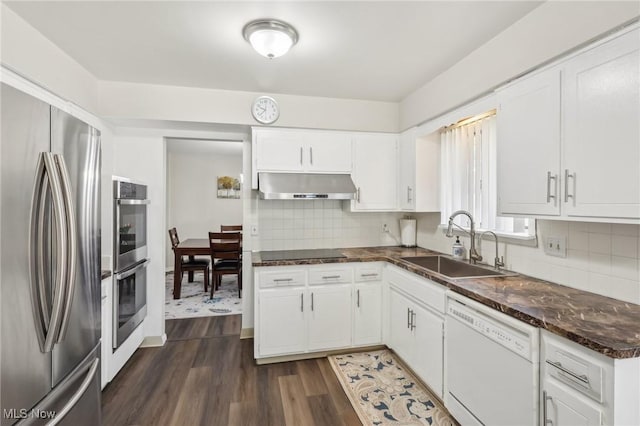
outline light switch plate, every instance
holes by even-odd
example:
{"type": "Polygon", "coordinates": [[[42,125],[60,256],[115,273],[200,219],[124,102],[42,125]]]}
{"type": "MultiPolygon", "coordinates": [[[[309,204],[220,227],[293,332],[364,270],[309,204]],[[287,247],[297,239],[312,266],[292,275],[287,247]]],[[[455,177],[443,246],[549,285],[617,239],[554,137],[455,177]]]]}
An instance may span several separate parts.
{"type": "Polygon", "coordinates": [[[547,255],[565,258],[567,254],[566,245],[566,237],[549,236],[544,238],[544,250],[547,255]]]}
{"type": "Polygon", "coordinates": [[[254,236],[258,236],[259,234],[258,226],[257,224],[253,224],[252,226],[251,224],[251,235],[254,236]]]}

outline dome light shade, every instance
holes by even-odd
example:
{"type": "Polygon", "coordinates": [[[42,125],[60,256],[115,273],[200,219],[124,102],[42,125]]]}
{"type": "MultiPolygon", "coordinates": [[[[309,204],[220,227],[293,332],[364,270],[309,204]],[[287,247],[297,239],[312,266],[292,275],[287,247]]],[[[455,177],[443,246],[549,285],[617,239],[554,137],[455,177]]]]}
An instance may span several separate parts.
{"type": "Polygon", "coordinates": [[[298,34],[294,28],[285,22],[268,19],[263,19],[249,22],[243,29],[243,36],[260,55],[272,59],[286,54],[289,50],[298,40],[298,34]]]}

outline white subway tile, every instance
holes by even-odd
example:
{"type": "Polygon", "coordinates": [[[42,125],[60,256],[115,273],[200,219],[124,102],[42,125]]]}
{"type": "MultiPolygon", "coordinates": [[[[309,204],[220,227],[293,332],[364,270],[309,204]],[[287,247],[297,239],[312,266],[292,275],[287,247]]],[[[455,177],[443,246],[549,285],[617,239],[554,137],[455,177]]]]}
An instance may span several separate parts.
{"type": "Polygon", "coordinates": [[[570,282],[570,275],[571,269],[567,267],[563,266],[555,265],[551,265],[551,280],[556,283],[566,285],[570,282]]]}
{"type": "Polygon", "coordinates": [[[589,253],[589,271],[592,272],[605,275],[609,275],[611,272],[611,255],[606,255],[594,253],[589,253]]]}
{"type": "Polygon", "coordinates": [[[612,243],[610,234],[591,233],[591,231],[588,235],[589,253],[606,254],[611,254],[611,247],[612,243]]]}
{"type": "Polygon", "coordinates": [[[586,232],[589,230],[588,223],[586,222],[569,222],[569,232],[573,231],[576,232],[586,232]]]}
{"type": "Polygon", "coordinates": [[[640,225],[630,224],[612,224],[612,228],[611,230],[612,234],[617,235],[631,236],[631,237],[635,236],[636,237],[640,236],[640,225]]]}
{"type": "Polygon", "coordinates": [[[576,231],[569,228],[569,233],[567,245],[568,249],[579,250],[588,250],[589,238],[589,233],[582,231],[576,231]]]}
{"type": "Polygon", "coordinates": [[[627,236],[621,235],[612,235],[612,255],[633,258],[638,258],[638,237],[627,236]]]}
{"type": "Polygon", "coordinates": [[[597,223],[593,222],[595,223],[588,223],[588,230],[591,234],[592,233],[611,234],[611,224],[609,223],[597,223]]]}
{"type": "Polygon", "coordinates": [[[589,273],[585,270],[575,269],[571,268],[570,271],[569,281],[568,285],[574,288],[580,289],[582,290],[589,291],[590,286],[589,285],[589,273]]]}
{"type": "Polygon", "coordinates": [[[640,298],[640,286],[637,281],[635,281],[619,278],[612,277],[609,281],[610,297],[629,302],[634,303],[640,298]]]}
{"type": "Polygon", "coordinates": [[[611,274],[617,277],[636,281],[640,284],[640,274],[639,263],[638,259],[634,258],[621,257],[617,256],[612,256],[611,274]]]}

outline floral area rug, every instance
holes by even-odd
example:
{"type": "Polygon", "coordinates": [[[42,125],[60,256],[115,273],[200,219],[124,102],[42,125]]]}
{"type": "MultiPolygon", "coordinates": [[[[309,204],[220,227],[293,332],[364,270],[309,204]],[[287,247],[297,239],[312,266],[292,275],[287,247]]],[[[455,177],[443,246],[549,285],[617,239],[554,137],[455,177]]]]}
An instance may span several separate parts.
{"type": "Polygon", "coordinates": [[[376,351],[332,356],[327,357],[351,403],[358,415],[363,425],[398,425],[406,426],[413,425],[452,426],[458,424],[437,399],[406,369],[399,362],[389,350],[376,351]]]}
{"type": "Polygon", "coordinates": [[[181,294],[181,299],[173,299],[173,273],[166,274],[165,289],[165,319],[175,319],[222,315],[233,315],[242,313],[242,299],[238,298],[237,277],[233,275],[223,276],[220,288],[214,292],[213,300],[209,298],[209,292],[204,291],[203,274],[195,272],[194,282],[189,283],[186,272],[182,281],[181,294]]]}

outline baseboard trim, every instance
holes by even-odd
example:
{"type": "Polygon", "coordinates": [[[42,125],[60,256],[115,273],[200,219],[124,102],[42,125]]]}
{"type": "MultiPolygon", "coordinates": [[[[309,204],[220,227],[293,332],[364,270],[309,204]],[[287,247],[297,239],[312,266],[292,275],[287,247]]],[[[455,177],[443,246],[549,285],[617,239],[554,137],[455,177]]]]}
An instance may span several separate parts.
{"type": "Polygon", "coordinates": [[[388,347],[382,343],[378,345],[366,346],[345,348],[336,350],[308,353],[287,355],[256,359],[256,364],[260,365],[267,364],[284,362],[327,357],[330,355],[336,355],[357,352],[361,352],[384,349],[388,347]]]}
{"type": "Polygon", "coordinates": [[[167,339],[167,337],[166,333],[160,336],[146,336],[140,346],[141,347],[158,347],[162,346],[166,343],[167,339]]]}
{"type": "Polygon", "coordinates": [[[253,338],[254,336],[254,328],[242,328],[240,334],[240,339],[246,339],[253,338]]]}

